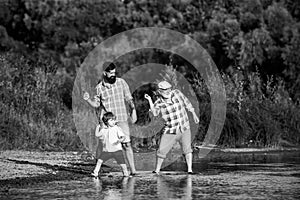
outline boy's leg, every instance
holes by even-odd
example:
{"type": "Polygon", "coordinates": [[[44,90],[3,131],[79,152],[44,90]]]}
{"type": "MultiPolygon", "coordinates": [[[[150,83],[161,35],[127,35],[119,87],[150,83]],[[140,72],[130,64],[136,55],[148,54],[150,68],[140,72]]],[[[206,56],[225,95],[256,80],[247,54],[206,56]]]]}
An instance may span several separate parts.
{"type": "Polygon", "coordinates": [[[94,170],[92,174],[92,175],[96,177],[97,175],[98,177],[98,174],[101,168],[102,163],[109,159],[110,157],[110,153],[108,152],[102,152],[100,156],[99,154],[99,157],[95,158],[97,159],[97,162],[94,170]]]}
{"type": "Polygon", "coordinates": [[[126,164],[125,165],[125,160],[123,154],[123,153],[120,149],[120,151],[113,152],[113,156],[114,158],[117,162],[121,166],[122,170],[124,176],[129,176],[129,175],[126,164]]]}
{"type": "Polygon", "coordinates": [[[119,126],[123,131],[125,135],[125,137],[124,144],[122,145],[125,152],[126,157],[131,170],[131,173],[134,174],[136,173],[133,150],[130,141],[130,135],[128,123],[129,122],[125,121],[123,122],[119,122],[118,124],[119,126]]]}
{"type": "Polygon", "coordinates": [[[98,158],[96,165],[92,174],[93,176],[97,177],[99,172],[101,168],[101,166],[103,162],[103,160],[99,159],[98,158]]]}
{"type": "Polygon", "coordinates": [[[103,145],[101,141],[100,140],[99,138],[97,142],[98,142],[98,143],[96,151],[96,159],[99,159],[101,154],[103,150],[103,145]]]}
{"type": "Polygon", "coordinates": [[[155,172],[158,173],[160,172],[161,167],[164,160],[164,158],[161,158],[157,156],[156,165],[156,167],[155,172]]]}

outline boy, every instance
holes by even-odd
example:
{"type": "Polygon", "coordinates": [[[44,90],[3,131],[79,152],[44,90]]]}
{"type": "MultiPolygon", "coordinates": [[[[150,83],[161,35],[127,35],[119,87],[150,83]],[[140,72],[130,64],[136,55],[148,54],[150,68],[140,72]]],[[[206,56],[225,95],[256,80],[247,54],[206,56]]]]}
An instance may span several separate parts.
{"type": "Polygon", "coordinates": [[[97,126],[95,134],[101,141],[103,145],[103,150],[101,154],[95,159],[97,159],[97,163],[95,168],[92,174],[91,175],[98,178],[98,174],[100,170],[102,163],[111,158],[115,158],[116,162],[121,166],[123,173],[124,176],[129,176],[129,175],[123,154],[122,150],[122,146],[121,143],[125,140],[125,136],[121,128],[116,125],[117,121],[116,122],[116,117],[112,112],[108,112],[103,115],[102,120],[104,124],[102,130],[100,125],[97,126]]]}

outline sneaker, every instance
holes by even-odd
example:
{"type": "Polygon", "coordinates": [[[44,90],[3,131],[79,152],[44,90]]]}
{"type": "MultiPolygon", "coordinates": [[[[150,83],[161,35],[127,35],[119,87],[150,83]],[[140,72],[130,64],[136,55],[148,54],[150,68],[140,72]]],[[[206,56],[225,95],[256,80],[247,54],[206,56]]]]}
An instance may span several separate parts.
{"type": "Polygon", "coordinates": [[[98,177],[98,174],[94,172],[90,174],[92,175],[92,176],[96,178],[98,177]]]}
{"type": "Polygon", "coordinates": [[[159,175],[159,172],[153,171],[151,172],[154,174],[159,175]]]}
{"type": "Polygon", "coordinates": [[[124,173],[123,171],[123,177],[127,177],[132,176],[127,172],[124,173]]]}
{"type": "Polygon", "coordinates": [[[192,172],[188,172],[189,175],[194,175],[196,173],[192,172]]]}
{"type": "Polygon", "coordinates": [[[136,176],[138,174],[136,173],[130,173],[130,176],[136,176]]]}

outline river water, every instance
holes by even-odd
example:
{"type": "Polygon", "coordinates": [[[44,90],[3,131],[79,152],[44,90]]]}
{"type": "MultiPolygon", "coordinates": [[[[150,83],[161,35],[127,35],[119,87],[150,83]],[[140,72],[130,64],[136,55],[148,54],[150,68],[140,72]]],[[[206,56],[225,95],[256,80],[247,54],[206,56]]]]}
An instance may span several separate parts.
{"type": "Polygon", "coordinates": [[[5,199],[112,199],[300,199],[300,156],[298,151],[293,153],[278,153],[246,154],[232,155],[228,157],[220,157],[219,159],[205,160],[192,164],[196,175],[189,175],[185,174],[185,163],[178,163],[167,168],[160,176],[154,175],[148,171],[139,172],[138,176],[122,178],[121,173],[108,174],[101,176],[97,179],[90,177],[84,177],[75,180],[61,181],[55,181],[48,183],[37,184],[20,188],[11,188],[5,199]]]}

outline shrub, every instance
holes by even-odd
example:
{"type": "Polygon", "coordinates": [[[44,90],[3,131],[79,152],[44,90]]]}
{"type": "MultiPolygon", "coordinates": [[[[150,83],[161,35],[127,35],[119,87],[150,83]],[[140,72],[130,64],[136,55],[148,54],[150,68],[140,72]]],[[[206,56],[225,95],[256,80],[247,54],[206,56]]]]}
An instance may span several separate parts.
{"type": "Polygon", "coordinates": [[[271,79],[264,84],[262,79],[258,73],[252,73],[246,77],[233,75],[232,78],[224,75],[228,101],[227,116],[221,136],[217,144],[224,146],[238,147],[243,146],[245,147],[250,146],[266,147],[283,146],[292,146],[299,145],[300,131],[299,127],[300,123],[299,119],[300,109],[290,98],[287,91],[284,86],[283,81],[271,79]],[[244,80],[248,80],[248,84],[246,85],[244,80]]]}
{"type": "Polygon", "coordinates": [[[0,103],[1,109],[1,120],[0,124],[1,138],[4,144],[0,147],[9,149],[16,148],[29,148],[52,149],[61,150],[80,145],[72,123],[72,117],[71,113],[64,105],[59,95],[58,89],[64,79],[57,72],[54,65],[48,60],[38,58],[34,64],[32,60],[18,54],[5,53],[1,55],[1,71],[0,75],[1,99],[0,103]],[[49,68],[52,64],[53,70],[49,68]]]}

